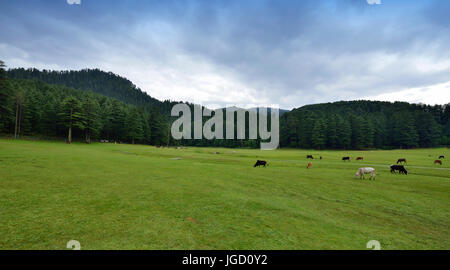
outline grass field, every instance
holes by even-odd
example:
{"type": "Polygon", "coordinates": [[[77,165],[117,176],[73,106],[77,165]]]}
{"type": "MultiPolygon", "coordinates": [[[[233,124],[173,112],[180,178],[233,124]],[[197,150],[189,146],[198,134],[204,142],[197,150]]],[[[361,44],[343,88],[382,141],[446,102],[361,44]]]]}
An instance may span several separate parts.
{"type": "Polygon", "coordinates": [[[58,142],[17,141],[2,139],[0,143],[0,249],[66,249],[66,242],[74,238],[81,243],[81,249],[366,249],[366,243],[372,239],[380,241],[382,249],[450,249],[450,153],[448,149],[431,149],[376,151],[324,151],[282,150],[270,151],[208,148],[162,149],[148,146],[103,144],[66,144],[58,142]],[[408,159],[408,176],[390,174],[388,166],[401,157],[408,159]],[[354,177],[357,168],[370,165],[377,170],[376,180],[358,180],[354,177]],[[313,160],[313,168],[306,170],[306,154],[321,155],[323,160],[313,160]],[[364,161],[341,162],[340,158],[345,155],[364,156],[364,161]],[[266,159],[270,165],[265,168],[252,168],[256,159],[266,159]],[[432,164],[439,155],[446,155],[442,166],[432,164]]]}

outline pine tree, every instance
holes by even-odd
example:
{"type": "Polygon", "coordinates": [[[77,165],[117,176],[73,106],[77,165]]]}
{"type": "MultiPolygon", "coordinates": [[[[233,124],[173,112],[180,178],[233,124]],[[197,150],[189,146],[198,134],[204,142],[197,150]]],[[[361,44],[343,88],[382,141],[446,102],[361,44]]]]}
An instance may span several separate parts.
{"type": "Polygon", "coordinates": [[[89,144],[91,142],[91,138],[95,136],[98,134],[101,127],[101,123],[99,117],[99,113],[100,107],[97,101],[91,97],[90,96],[86,96],[83,100],[82,106],[84,122],[85,142],[89,144]]]}
{"type": "Polygon", "coordinates": [[[58,113],[61,111],[60,106],[61,105],[58,101],[58,100],[55,96],[51,96],[51,97],[46,98],[46,102],[42,107],[42,132],[41,134],[48,136],[57,136],[59,129],[59,128],[61,121],[59,121],[59,117],[58,113]]]}
{"type": "Polygon", "coordinates": [[[392,120],[395,124],[392,129],[393,142],[393,146],[403,148],[409,148],[418,147],[419,137],[415,126],[413,117],[406,111],[399,113],[394,115],[392,120]]]}
{"type": "Polygon", "coordinates": [[[114,99],[113,103],[112,120],[112,127],[113,137],[115,141],[119,141],[124,140],[127,138],[127,133],[126,126],[127,114],[126,107],[118,101],[114,99]]]}
{"type": "Polygon", "coordinates": [[[338,138],[338,145],[343,149],[350,149],[351,147],[351,139],[352,131],[350,121],[344,118],[340,117],[338,119],[338,126],[337,130],[338,138]]]}
{"type": "Polygon", "coordinates": [[[352,114],[350,117],[351,131],[352,131],[351,136],[351,147],[354,149],[361,149],[363,146],[364,135],[361,128],[362,122],[361,118],[357,116],[352,114]]]}
{"type": "Polygon", "coordinates": [[[337,124],[336,116],[337,115],[333,114],[329,116],[327,120],[327,147],[333,149],[338,148],[338,143],[337,124]]]}
{"type": "Polygon", "coordinates": [[[40,92],[33,89],[28,89],[25,92],[25,96],[26,96],[23,107],[23,130],[24,134],[29,134],[27,135],[36,134],[40,134],[44,133],[43,130],[45,128],[43,122],[44,121],[42,113],[44,107],[42,103],[43,99],[40,96],[40,92]]]}
{"type": "Polygon", "coordinates": [[[4,69],[6,67],[3,61],[0,60],[0,132],[3,131],[7,132],[8,127],[12,119],[12,111],[9,105],[10,101],[12,97],[12,91],[10,83],[6,76],[6,73],[4,69]]]}
{"type": "Polygon", "coordinates": [[[14,138],[16,139],[20,136],[21,120],[22,122],[23,112],[24,101],[25,99],[24,94],[22,91],[18,91],[16,94],[15,101],[16,105],[14,106],[16,107],[15,114],[15,127],[14,138]]]}
{"type": "Polygon", "coordinates": [[[324,121],[320,118],[315,121],[315,122],[314,126],[312,130],[312,136],[311,141],[312,143],[312,147],[316,149],[324,149],[326,145],[326,125],[324,121]]]}
{"type": "Polygon", "coordinates": [[[373,130],[374,134],[373,135],[373,146],[376,148],[381,148],[387,144],[388,143],[386,125],[386,119],[383,114],[376,114],[373,119],[373,130]]]}
{"type": "Polygon", "coordinates": [[[129,114],[128,113],[127,124],[128,133],[127,135],[133,145],[135,142],[135,140],[142,140],[144,136],[142,123],[143,123],[141,114],[138,110],[137,108],[132,108],[129,114]]]}
{"type": "Polygon", "coordinates": [[[434,118],[430,113],[421,112],[416,115],[416,119],[415,123],[417,128],[417,130],[419,137],[419,147],[429,147],[436,146],[439,142],[441,136],[441,132],[442,128],[437,124],[434,118]]]}
{"type": "Polygon", "coordinates": [[[368,148],[373,147],[374,141],[374,128],[371,121],[368,119],[365,120],[360,123],[361,132],[360,143],[361,141],[361,146],[365,148],[370,147],[368,148]]]}
{"type": "Polygon", "coordinates": [[[159,111],[156,108],[152,108],[150,112],[150,121],[149,119],[150,131],[151,135],[150,136],[150,140],[152,145],[166,145],[167,143],[167,132],[168,126],[165,122],[159,111]]]}
{"type": "Polygon", "coordinates": [[[299,122],[300,122],[296,116],[292,114],[291,115],[287,114],[283,117],[281,117],[280,129],[281,135],[281,143],[289,147],[298,147],[299,131],[299,122]]]}
{"type": "Polygon", "coordinates": [[[110,99],[105,99],[101,105],[100,118],[102,129],[102,135],[104,139],[110,140],[110,137],[113,133],[113,104],[110,99]]]}
{"type": "Polygon", "coordinates": [[[78,99],[72,96],[69,96],[62,101],[61,107],[61,111],[59,114],[60,119],[61,119],[64,126],[68,129],[67,142],[69,145],[72,141],[72,136],[73,128],[77,128],[84,131],[85,125],[85,121],[83,115],[81,103],[78,99]]]}
{"type": "Polygon", "coordinates": [[[149,122],[149,116],[147,112],[146,111],[142,111],[141,114],[142,127],[143,131],[143,135],[142,139],[145,144],[150,144],[151,138],[151,130],[149,122]]]}

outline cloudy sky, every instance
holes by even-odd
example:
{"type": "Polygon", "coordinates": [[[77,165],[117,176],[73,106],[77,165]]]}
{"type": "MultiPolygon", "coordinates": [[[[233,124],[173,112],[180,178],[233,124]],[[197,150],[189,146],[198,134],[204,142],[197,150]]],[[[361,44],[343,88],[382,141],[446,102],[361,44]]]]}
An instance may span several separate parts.
{"type": "Polygon", "coordinates": [[[368,4],[367,0],[268,1],[264,0],[185,1],[115,0],[0,0],[0,58],[10,67],[33,67],[58,70],[96,68],[116,73],[129,79],[148,94],[159,99],[183,100],[214,106],[234,105],[250,107],[256,105],[278,105],[282,108],[289,109],[312,103],[359,99],[398,100],[431,104],[450,103],[450,1],[381,0],[379,4],[368,4]]]}

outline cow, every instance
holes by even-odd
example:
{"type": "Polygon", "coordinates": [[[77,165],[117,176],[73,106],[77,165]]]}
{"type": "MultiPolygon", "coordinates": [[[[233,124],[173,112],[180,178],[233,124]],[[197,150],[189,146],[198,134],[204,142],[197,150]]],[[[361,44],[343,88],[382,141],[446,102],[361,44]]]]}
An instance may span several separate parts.
{"type": "Polygon", "coordinates": [[[306,158],[309,159],[314,159],[312,155],[307,155],[306,158]]]}
{"type": "Polygon", "coordinates": [[[442,155],[438,157],[440,158],[438,159],[442,159],[446,158],[442,155]]]}
{"type": "Polygon", "coordinates": [[[402,158],[398,159],[398,160],[396,164],[398,164],[401,163],[399,164],[403,163],[407,164],[406,159],[405,158],[402,158]]]}
{"type": "Polygon", "coordinates": [[[363,157],[357,157],[356,160],[358,161],[359,160],[363,160],[363,157]]]}
{"type": "Polygon", "coordinates": [[[266,161],[262,160],[257,160],[254,166],[255,167],[260,166],[264,166],[265,168],[267,164],[268,165],[266,161]]]}
{"type": "Polygon", "coordinates": [[[307,169],[311,168],[313,164],[311,163],[313,162],[309,162],[307,166],[307,169]]]}
{"type": "Polygon", "coordinates": [[[347,160],[350,161],[350,157],[342,157],[342,160],[345,161],[347,160]]]}
{"type": "Polygon", "coordinates": [[[407,171],[404,167],[403,165],[391,165],[390,168],[391,170],[390,171],[391,173],[395,173],[395,171],[397,171],[401,174],[403,174],[407,175],[407,171]]]}
{"type": "Polygon", "coordinates": [[[435,159],[434,164],[438,164],[442,165],[442,161],[440,160],[436,160],[435,159]]]}
{"type": "Polygon", "coordinates": [[[364,174],[371,174],[370,179],[375,179],[375,169],[371,167],[366,167],[362,168],[359,168],[355,175],[355,178],[360,178],[365,179],[364,174]]]}
{"type": "Polygon", "coordinates": [[[320,156],[320,160],[322,160],[322,156],[320,156]]]}

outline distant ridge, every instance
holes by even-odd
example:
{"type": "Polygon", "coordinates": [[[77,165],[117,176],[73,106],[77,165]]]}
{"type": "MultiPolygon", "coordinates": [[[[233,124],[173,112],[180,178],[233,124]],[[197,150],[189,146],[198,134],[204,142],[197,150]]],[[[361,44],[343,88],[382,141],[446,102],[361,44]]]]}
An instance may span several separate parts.
{"type": "MultiPolygon", "coordinates": [[[[18,79],[39,80],[47,83],[69,87],[74,89],[91,91],[100,94],[120,100],[131,105],[142,106],[148,109],[155,107],[159,108],[162,114],[169,115],[172,107],[176,102],[167,100],[161,101],[151,96],[139,88],[126,78],[120,76],[111,72],[106,72],[99,69],[89,69],[62,71],[39,70],[35,68],[26,69],[21,68],[7,70],[7,76],[11,79],[18,79]]],[[[280,115],[290,110],[279,109],[280,115]]]]}
{"type": "MultiPolygon", "coordinates": [[[[226,109],[231,111],[235,111],[240,109],[244,109],[236,106],[232,106],[230,107],[226,107],[221,109],[226,109]]],[[[288,112],[289,112],[289,110],[281,109],[279,109],[279,114],[280,116],[285,113],[288,112]]],[[[248,108],[250,109],[254,109],[267,108],[269,113],[272,108],[268,107],[255,107],[253,108],[248,108]]]]}
{"type": "Polygon", "coordinates": [[[15,69],[8,69],[7,76],[12,79],[18,79],[39,80],[47,83],[69,87],[74,89],[91,91],[100,94],[117,99],[129,104],[140,106],[147,108],[156,107],[164,114],[169,114],[173,103],[169,100],[161,101],[152,97],[137,87],[127,79],[111,72],[107,72],[97,69],[90,69],[63,71],[40,70],[33,68],[30,69],[19,68],[15,69]]]}

